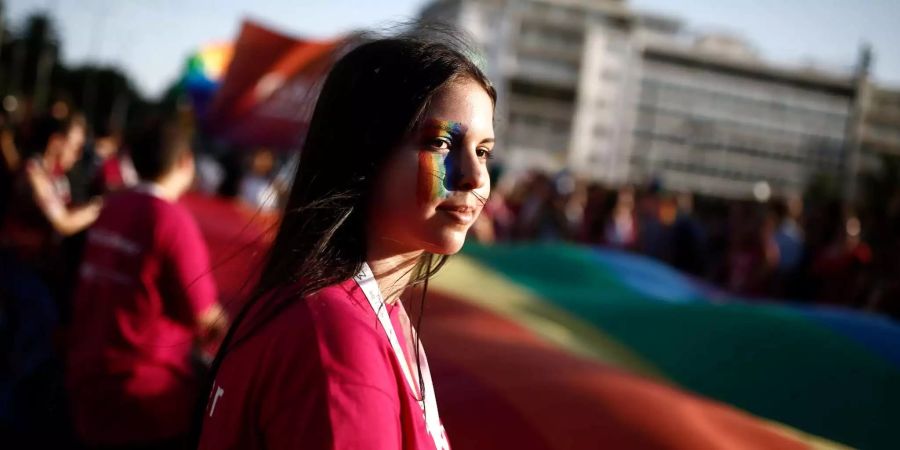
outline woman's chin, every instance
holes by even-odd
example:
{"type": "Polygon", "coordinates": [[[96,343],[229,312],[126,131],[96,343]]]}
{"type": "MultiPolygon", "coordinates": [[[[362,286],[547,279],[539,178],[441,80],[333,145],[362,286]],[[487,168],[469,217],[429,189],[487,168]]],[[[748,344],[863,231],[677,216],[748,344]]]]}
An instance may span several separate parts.
{"type": "Polygon", "coordinates": [[[458,253],[462,248],[465,242],[466,237],[466,233],[454,230],[441,233],[433,239],[429,239],[425,250],[433,254],[446,255],[452,255],[458,253]]]}

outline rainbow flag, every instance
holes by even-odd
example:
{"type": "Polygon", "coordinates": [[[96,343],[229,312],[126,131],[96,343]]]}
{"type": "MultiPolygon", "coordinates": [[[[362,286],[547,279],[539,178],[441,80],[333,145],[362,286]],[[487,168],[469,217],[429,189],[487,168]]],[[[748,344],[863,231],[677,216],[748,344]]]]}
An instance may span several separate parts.
{"type": "Polygon", "coordinates": [[[446,368],[436,385],[447,430],[457,448],[579,449],[584,448],[844,448],[899,448],[894,426],[900,423],[900,326],[889,319],[848,310],[769,303],[751,303],[723,295],[645,257],[620,252],[559,244],[527,244],[499,246],[468,245],[432,282],[422,331],[433,366],[446,368]],[[496,419],[503,423],[508,435],[494,437],[496,419]],[[514,435],[514,446],[503,442],[514,435]]]}
{"type": "Polygon", "coordinates": [[[214,96],[221,84],[225,74],[233,57],[234,49],[231,43],[216,43],[203,46],[186,61],[184,70],[179,81],[179,87],[187,96],[193,108],[195,114],[200,120],[204,119],[214,96]]]}
{"type": "MultiPolygon", "coordinates": [[[[655,261],[637,255],[564,244],[524,244],[495,246],[469,245],[451,260],[430,283],[421,331],[433,373],[441,415],[454,449],[503,449],[543,450],[613,448],[644,449],[899,449],[895,426],[900,423],[900,326],[887,319],[850,310],[743,301],[702,285],[655,261]]],[[[229,202],[191,195],[184,202],[195,213],[209,243],[224,301],[235,302],[240,282],[256,263],[268,240],[266,233],[278,218],[264,219],[229,202]]]]}

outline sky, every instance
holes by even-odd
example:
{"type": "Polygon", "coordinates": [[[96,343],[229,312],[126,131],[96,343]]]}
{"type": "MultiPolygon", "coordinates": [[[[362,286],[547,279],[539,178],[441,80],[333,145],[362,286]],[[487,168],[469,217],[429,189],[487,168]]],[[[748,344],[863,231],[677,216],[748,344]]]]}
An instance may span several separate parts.
{"type": "MultiPolygon", "coordinates": [[[[381,28],[416,18],[425,0],[99,0],[6,0],[6,12],[13,27],[21,24],[30,13],[50,10],[63,41],[63,60],[68,64],[94,63],[121,65],[143,93],[151,98],[160,95],[180,74],[189,55],[204,44],[235,39],[243,18],[250,17],[285,33],[302,37],[323,38],[360,28],[381,28]]],[[[691,29],[702,31],[724,31],[743,37],[766,59],[792,65],[812,64],[844,70],[854,65],[861,43],[871,43],[875,54],[873,75],[876,81],[900,88],[900,0],[627,0],[633,9],[661,13],[681,19],[691,29]]]]}

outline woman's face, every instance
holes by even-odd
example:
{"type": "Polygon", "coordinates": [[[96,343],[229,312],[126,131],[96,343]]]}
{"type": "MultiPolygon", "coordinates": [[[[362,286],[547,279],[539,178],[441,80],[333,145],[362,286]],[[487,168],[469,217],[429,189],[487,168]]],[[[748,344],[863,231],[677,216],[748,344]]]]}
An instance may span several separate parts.
{"type": "Polygon", "coordinates": [[[467,231],[478,217],[490,193],[490,183],[487,166],[494,144],[493,116],[494,104],[484,88],[476,81],[466,78],[452,83],[436,92],[419,125],[389,157],[385,167],[376,181],[370,217],[370,245],[398,253],[422,250],[438,254],[455,254],[463,245],[467,231]]]}
{"type": "Polygon", "coordinates": [[[81,157],[85,139],[85,131],[83,127],[79,125],[72,125],[66,134],[64,140],[64,145],[61,152],[59,162],[60,167],[65,171],[69,171],[78,161],[81,157]]]}

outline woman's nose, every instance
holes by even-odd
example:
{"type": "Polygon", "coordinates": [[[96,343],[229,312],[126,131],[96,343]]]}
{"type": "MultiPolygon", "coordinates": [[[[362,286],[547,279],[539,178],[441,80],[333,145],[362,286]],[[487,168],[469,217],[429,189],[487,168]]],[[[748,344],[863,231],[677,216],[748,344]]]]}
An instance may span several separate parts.
{"type": "Polygon", "coordinates": [[[487,169],[482,160],[476,154],[476,150],[472,149],[462,149],[455,155],[451,155],[449,190],[464,191],[470,191],[483,187],[487,180],[487,169]]]}

